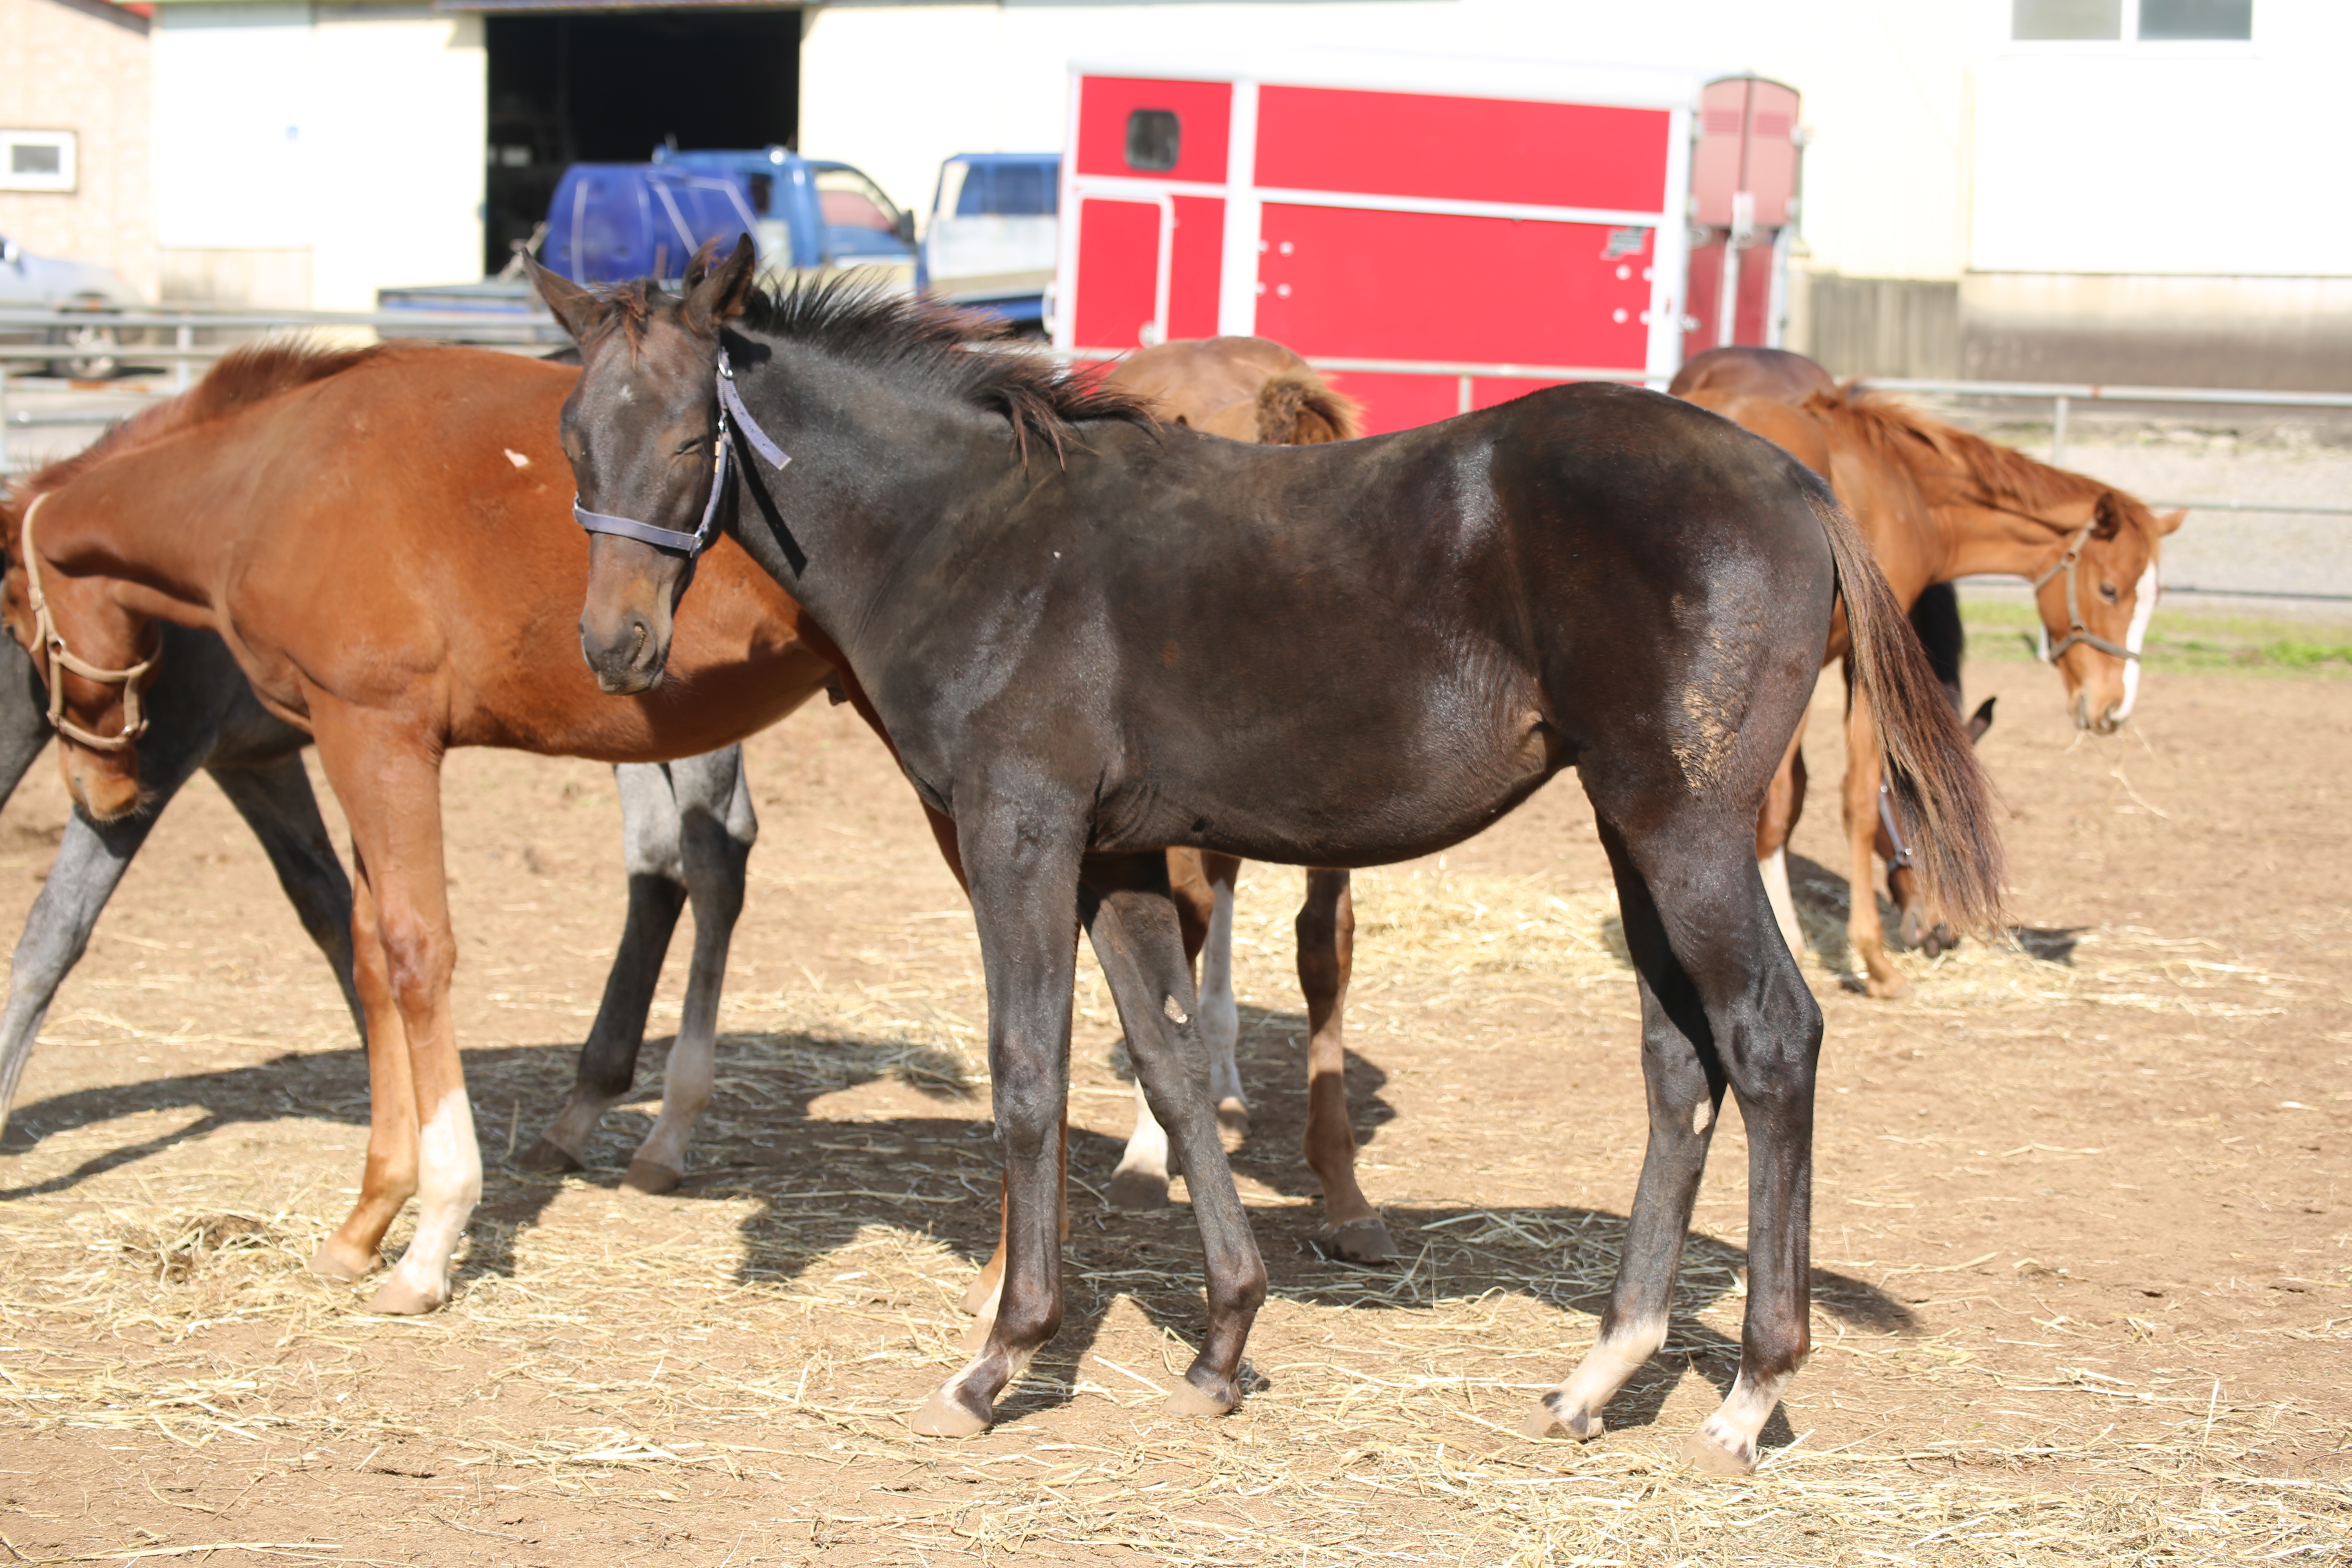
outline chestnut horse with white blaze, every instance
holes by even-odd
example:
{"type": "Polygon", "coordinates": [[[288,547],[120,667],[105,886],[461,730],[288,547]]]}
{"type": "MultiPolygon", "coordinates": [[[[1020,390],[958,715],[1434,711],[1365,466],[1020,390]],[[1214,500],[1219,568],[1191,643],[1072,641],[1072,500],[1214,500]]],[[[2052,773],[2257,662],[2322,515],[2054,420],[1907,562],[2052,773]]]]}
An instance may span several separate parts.
{"type": "Polygon", "coordinates": [[[1160,425],[1139,401],[1020,356],[966,352],[983,327],[958,311],[838,286],[761,294],[749,240],[676,297],[647,282],[599,295],[535,268],[540,291],[583,348],[583,372],[562,421],[585,516],[644,531],[597,540],[581,645],[608,687],[641,691],[662,679],[699,518],[711,517],[790,592],[856,674],[919,795],[954,819],[983,957],[994,1116],[1006,1159],[1006,1271],[988,1342],[914,1417],[917,1431],[948,1436],[984,1429],[1004,1386],[1060,1327],[1063,1185],[1055,1136],[1066,1112],[1076,932],[1099,956],[1151,1108],[1181,1153],[1206,1257],[1208,1334],[1170,1407],[1202,1416],[1231,1410],[1265,1276],[1220,1138],[1165,850],[1186,847],[1306,867],[1365,867],[1430,853],[1482,830],[1563,769],[1577,769],[1611,860],[1641,1002],[1651,1136],[1601,1341],[1528,1421],[1531,1435],[1599,1436],[1602,1407],[1664,1340],[1675,1277],[1723,1094],[1738,1097],[1749,1138],[1748,1286],[1738,1381],[1688,1449],[1706,1468],[1752,1468],[1758,1436],[1809,1349],[1811,1131],[1822,1014],[1779,932],[1751,857],[1758,810],[1812,690],[1839,594],[1902,805],[1921,825],[1930,891],[1964,924],[1999,918],[2000,866],[1988,795],[1969,745],[1866,548],[1824,484],[1784,451],[1684,402],[1633,388],[1592,384],[1543,390],[1497,408],[1378,438],[1274,448],[1160,425]]]}
{"type": "MultiPolygon", "coordinates": [[[[2140,647],[2157,601],[2160,542],[2181,524],[2185,512],[2158,515],[2135,497],[2100,481],[2048,465],[1920,413],[1892,398],[1837,384],[1815,362],[1783,350],[1727,347],[1695,356],[1668,389],[1775,442],[1830,482],[1906,610],[1930,584],[1978,574],[2018,574],[2035,584],[2045,655],[2059,669],[2078,727],[2110,734],[2130,716],[2138,692],[2140,647]]],[[[1850,701],[1843,801],[1852,891],[1847,935],[1874,996],[1900,995],[1908,984],[1887,959],[1872,877],[1872,850],[1882,835],[1880,745],[1866,693],[1850,701]]],[[[1802,951],[1786,868],[1786,845],[1801,806],[1802,721],[1760,814],[1755,847],[1782,931],[1795,951],[1802,951]]],[[[1825,655],[1833,661],[1850,651],[1842,616],[1825,655]]]]}

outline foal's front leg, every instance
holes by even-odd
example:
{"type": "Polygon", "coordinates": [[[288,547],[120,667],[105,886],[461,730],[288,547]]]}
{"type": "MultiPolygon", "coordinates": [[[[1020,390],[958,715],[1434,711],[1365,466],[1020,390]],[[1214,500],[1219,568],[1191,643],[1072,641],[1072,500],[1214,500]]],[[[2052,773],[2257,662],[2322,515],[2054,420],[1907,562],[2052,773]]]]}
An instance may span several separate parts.
{"type": "Polygon", "coordinates": [[[918,1434],[957,1437],[982,1431],[994,1421],[993,1400],[1058,1330],[1063,1310],[1060,1249],[1064,1201],[1060,1135],[1066,1109],[1070,1027],[1075,978],[1077,877],[1084,827],[1074,813],[1059,819],[983,798],[959,813],[959,840],[982,948],[989,1005],[990,1058],[994,1120],[1004,1159],[1001,1282],[984,1344],[972,1361],[934,1392],[910,1423],[918,1434]]]}

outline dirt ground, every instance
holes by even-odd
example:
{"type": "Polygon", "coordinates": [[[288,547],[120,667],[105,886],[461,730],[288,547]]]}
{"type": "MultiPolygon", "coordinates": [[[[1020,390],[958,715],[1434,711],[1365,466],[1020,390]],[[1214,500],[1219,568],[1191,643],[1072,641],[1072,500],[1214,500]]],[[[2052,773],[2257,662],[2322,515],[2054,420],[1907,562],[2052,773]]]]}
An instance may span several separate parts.
{"type": "MultiPolygon", "coordinates": [[[[585,1175],[541,1179],[510,1163],[558,1102],[621,921],[618,805],[598,767],[481,752],[453,758],[446,788],[461,963],[457,1004],[489,1175],[449,1309],[425,1321],[380,1320],[300,1263],[350,1200],[364,1138],[364,1071],[333,988],[233,813],[204,782],[172,807],[57,1005],[0,1156],[0,1546],[20,1562],[844,1563],[2193,1563],[2343,1557],[2352,1501],[2352,1008],[2347,999],[2352,680],[2156,670],[2132,734],[2078,742],[2046,669],[1986,659],[1969,679],[2002,704],[1983,751],[2006,795],[2019,947],[1917,959],[1911,998],[1874,1003],[1844,986],[1833,690],[1822,689],[1797,873],[1827,1026],[1815,1194],[1815,1355],[1767,1433],[1767,1467],[1739,1483],[1692,1478],[1674,1456],[1734,1372],[1742,1285],[1745,1146],[1735,1117],[1717,1144],[1668,1350],[1610,1410],[1608,1436],[1588,1447],[1519,1438],[1518,1417],[1591,1341],[1643,1142],[1633,998],[1588,806],[1565,778],[1485,837],[1431,861],[1361,875],[1349,1078],[1365,1183],[1410,1256],[1371,1269],[1320,1258],[1313,1184],[1298,1162],[1304,1032],[1286,942],[1297,874],[1254,868],[1244,883],[1238,963],[1255,1127],[1235,1159],[1274,1285],[1251,1347],[1257,1389],[1234,1417],[1192,1424],[1160,1408],[1202,1318],[1187,1208],[1122,1215],[1099,1202],[1129,1108],[1100,979],[1081,972],[1070,1321],[984,1437],[960,1444],[912,1438],[904,1418],[959,1359],[957,1300],[995,1224],[980,994],[970,921],[888,760],[842,710],[806,710],[751,748],[762,833],[724,1016],[719,1090],[682,1193],[624,1198],[618,1174],[658,1092],[657,1048],[585,1175]]],[[[42,763],[0,816],[0,919],[23,919],[65,816],[55,770],[42,763]]],[[[675,1026],[682,941],[654,1031],[675,1026]]]]}

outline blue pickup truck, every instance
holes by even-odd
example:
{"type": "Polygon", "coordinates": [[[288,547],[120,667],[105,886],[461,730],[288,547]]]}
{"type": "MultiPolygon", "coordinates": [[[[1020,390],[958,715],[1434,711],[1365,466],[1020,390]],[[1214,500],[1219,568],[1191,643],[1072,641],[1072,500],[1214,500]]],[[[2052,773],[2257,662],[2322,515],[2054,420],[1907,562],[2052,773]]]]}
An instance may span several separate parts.
{"type": "Polygon", "coordinates": [[[806,159],[779,145],[754,151],[656,151],[650,164],[574,164],[562,176],[551,205],[541,260],[553,270],[583,284],[611,283],[645,276],[677,279],[698,247],[714,237],[726,247],[740,233],[751,233],[760,250],[761,272],[910,262],[914,255],[914,221],[860,171],[845,163],[806,159]]]}

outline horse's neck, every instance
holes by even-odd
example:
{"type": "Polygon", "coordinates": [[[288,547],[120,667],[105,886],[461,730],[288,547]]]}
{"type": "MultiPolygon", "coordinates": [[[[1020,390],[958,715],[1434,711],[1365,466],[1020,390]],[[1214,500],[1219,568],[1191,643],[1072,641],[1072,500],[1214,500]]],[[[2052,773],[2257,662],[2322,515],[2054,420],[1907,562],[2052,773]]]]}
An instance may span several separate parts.
{"type": "Polygon", "coordinates": [[[1936,506],[1933,510],[1944,541],[1945,557],[1939,581],[1974,575],[2010,575],[2031,579],[2041,574],[2064,551],[2067,534],[2053,523],[2014,512],[1973,504],[1936,506]]]}
{"type": "Polygon", "coordinates": [[[72,504],[44,509],[37,544],[46,560],[74,576],[105,578],[111,596],[128,610],[192,626],[213,627],[214,576],[227,545],[208,524],[212,516],[245,510],[190,502],[205,489],[189,475],[152,471],[151,455],[141,453],[123,460],[140,469],[93,474],[58,498],[72,504]]]}

